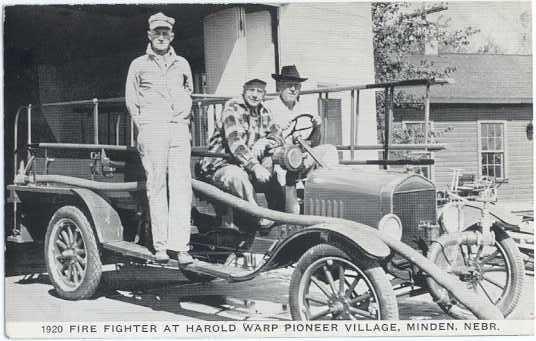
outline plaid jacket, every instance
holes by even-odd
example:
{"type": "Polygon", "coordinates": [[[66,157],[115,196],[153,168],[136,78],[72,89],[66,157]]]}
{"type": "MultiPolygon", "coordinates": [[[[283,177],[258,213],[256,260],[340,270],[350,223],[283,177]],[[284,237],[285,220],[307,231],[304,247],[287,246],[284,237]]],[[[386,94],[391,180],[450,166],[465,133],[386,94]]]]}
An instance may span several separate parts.
{"type": "Polygon", "coordinates": [[[208,151],[218,153],[229,153],[235,157],[231,160],[227,160],[220,158],[205,157],[199,163],[198,168],[201,176],[210,177],[218,169],[228,164],[233,164],[241,166],[247,170],[251,170],[260,161],[252,154],[251,149],[256,141],[271,134],[276,134],[281,129],[273,122],[270,111],[262,103],[256,111],[251,111],[249,107],[245,104],[243,97],[230,99],[225,105],[219,121],[215,123],[215,129],[210,139],[208,151]]]}

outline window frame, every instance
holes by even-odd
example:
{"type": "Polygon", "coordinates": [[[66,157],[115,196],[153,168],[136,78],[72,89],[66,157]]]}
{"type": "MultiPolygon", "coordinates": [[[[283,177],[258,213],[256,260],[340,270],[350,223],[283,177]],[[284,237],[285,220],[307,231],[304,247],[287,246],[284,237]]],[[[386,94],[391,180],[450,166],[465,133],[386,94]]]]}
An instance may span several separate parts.
{"type": "Polygon", "coordinates": [[[495,177],[496,181],[497,180],[503,181],[507,179],[508,173],[508,166],[507,133],[507,120],[477,120],[477,143],[478,145],[477,150],[478,172],[479,177],[485,176],[482,173],[482,152],[487,152],[482,150],[482,124],[503,124],[502,148],[504,164],[503,169],[503,173],[501,177],[495,177]]]}

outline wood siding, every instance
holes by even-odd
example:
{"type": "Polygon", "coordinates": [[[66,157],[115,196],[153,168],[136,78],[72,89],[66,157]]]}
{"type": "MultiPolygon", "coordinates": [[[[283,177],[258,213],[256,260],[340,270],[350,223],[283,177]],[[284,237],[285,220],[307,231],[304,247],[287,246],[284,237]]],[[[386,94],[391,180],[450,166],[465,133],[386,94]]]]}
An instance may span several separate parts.
{"type": "Polygon", "coordinates": [[[530,121],[508,121],[507,124],[507,170],[508,183],[503,185],[499,190],[500,197],[509,198],[513,200],[532,200],[533,196],[533,140],[529,141],[526,134],[526,127],[530,121]]]}
{"type": "MultiPolygon", "coordinates": [[[[505,140],[506,154],[506,175],[508,182],[501,185],[499,189],[499,200],[526,202],[527,207],[532,205],[533,191],[533,141],[527,138],[526,128],[532,119],[532,105],[443,105],[433,104],[431,110],[431,117],[436,133],[452,127],[452,130],[441,135],[436,141],[447,144],[447,149],[433,154],[435,161],[433,179],[439,190],[449,185],[452,174],[452,168],[461,168],[466,173],[480,174],[479,165],[478,136],[478,120],[506,120],[505,140]]],[[[411,109],[398,109],[395,114],[395,121],[423,120],[424,116],[422,111],[411,109]]]]}

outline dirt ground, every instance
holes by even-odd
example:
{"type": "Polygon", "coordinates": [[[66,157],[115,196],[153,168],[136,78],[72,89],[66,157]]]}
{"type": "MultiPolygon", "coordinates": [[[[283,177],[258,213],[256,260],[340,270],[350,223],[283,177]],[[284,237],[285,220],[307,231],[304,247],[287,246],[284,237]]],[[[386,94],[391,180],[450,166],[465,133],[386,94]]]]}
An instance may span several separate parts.
{"type": "MultiPolygon", "coordinates": [[[[230,283],[220,280],[202,284],[191,284],[175,270],[131,268],[117,272],[113,266],[107,266],[107,270],[103,275],[103,282],[94,299],[82,301],[68,301],[57,297],[47,275],[40,251],[34,248],[11,251],[7,256],[5,286],[5,316],[7,321],[161,321],[197,319],[202,320],[290,320],[290,313],[288,307],[288,288],[291,269],[282,269],[263,274],[251,281],[239,283],[230,283]]],[[[400,319],[450,319],[431,299],[429,294],[412,297],[399,297],[400,319]]],[[[532,274],[527,276],[523,294],[518,307],[509,319],[534,319],[534,280],[532,274]]]]}

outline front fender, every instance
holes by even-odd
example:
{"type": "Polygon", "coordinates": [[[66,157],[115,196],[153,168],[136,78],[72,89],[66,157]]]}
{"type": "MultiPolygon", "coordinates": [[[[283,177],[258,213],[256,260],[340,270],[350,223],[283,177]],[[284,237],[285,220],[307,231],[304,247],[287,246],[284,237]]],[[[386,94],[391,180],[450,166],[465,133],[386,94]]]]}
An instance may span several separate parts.
{"type": "Polygon", "coordinates": [[[71,191],[79,197],[85,204],[88,210],[96,232],[98,240],[101,243],[105,242],[123,240],[123,226],[119,216],[115,209],[102,197],[93,191],[88,189],[80,188],[72,188],[71,191]]]}
{"type": "Polygon", "coordinates": [[[320,223],[322,224],[313,225],[295,233],[280,243],[273,252],[271,257],[267,264],[269,269],[285,266],[295,263],[307,250],[315,245],[322,243],[335,244],[348,254],[353,255],[357,254],[374,259],[382,259],[387,257],[390,253],[390,248],[371,230],[371,227],[357,223],[348,224],[340,223],[320,223]]]}
{"type": "MultiPolygon", "coordinates": [[[[497,220],[504,225],[506,229],[511,230],[519,230],[519,228],[522,224],[522,220],[520,216],[513,215],[508,211],[494,205],[488,205],[487,208],[491,216],[492,216],[497,220]]],[[[483,208],[483,203],[479,202],[471,202],[464,205],[464,214],[465,226],[470,226],[475,223],[480,221],[483,208]]]]}

